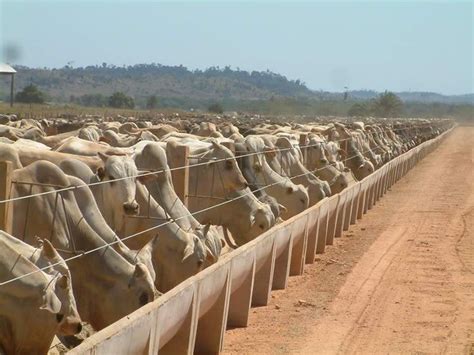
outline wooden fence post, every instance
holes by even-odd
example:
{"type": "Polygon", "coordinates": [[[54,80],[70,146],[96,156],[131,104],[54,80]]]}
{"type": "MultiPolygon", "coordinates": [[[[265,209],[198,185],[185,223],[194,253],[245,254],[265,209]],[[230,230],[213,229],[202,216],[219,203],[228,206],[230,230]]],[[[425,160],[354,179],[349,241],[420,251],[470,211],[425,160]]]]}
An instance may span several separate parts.
{"type": "MultiPolygon", "coordinates": [[[[10,198],[11,180],[12,167],[12,163],[8,161],[0,161],[0,201],[6,200],[10,198]]],[[[10,234],[12,233],[12,222],[10,208],[9,208],[11,203],[5,202],[0,204],[0,229],[10,234]]]]}
{"type": "Polygon", "coordinates": [[[303,159],[302,163],[306,166],[307,162],[307,151],[308,147],[305,147],[308,145],[307,140],[307,134],[303,133],[301,133],[299,138],[299,142],[300,150],[302,154],[302,159],[303,159]]]}
{"type": "Polygon", "coordinates": [[[223,142],[220,144],[231,150],[234,155],[235,155],[235,144],[232,142],[223,142]]]}
{"type": "Polygon", "coordinates": [[[186,207],[188,204],[189,178],[189,148],[187,145],[183,145],[173,142],[169,142],[167,148],[168,162],[171,169],[176,168],[181,168],[171,171],[173,185],[176,193],[186,207]]]}

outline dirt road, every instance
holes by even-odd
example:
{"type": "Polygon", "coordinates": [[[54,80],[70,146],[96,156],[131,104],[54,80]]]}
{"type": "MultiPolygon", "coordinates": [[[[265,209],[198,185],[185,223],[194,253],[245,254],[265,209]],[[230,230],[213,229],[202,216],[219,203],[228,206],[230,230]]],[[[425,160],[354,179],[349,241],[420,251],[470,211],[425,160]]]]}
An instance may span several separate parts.
{"type": "Polygon", "coordinates": [[[228,354],[245,353],[251,354],[300,353],[308,354],[359,353],[375,354],[400,353],[431,353],[468,354],[474,352],[474,208],[473,173],[474,127],[460,127],[453,132],[440,147],[424,159],[388,192],[367,215],[320,255],[314,265],[306,266],[304,276],[291,278],[288,289],[272,293],[272,300],[268,306],[252,310],[248,328],[226,331],[224,352],[228,354]]]}

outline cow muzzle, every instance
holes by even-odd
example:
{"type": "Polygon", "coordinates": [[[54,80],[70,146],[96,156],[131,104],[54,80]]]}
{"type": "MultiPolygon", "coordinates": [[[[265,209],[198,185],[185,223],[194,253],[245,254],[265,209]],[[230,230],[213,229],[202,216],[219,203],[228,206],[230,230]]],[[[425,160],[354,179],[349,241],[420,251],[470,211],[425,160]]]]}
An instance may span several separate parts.
{"type": "Polygon", "coordinates": [[[58,333],[65,336],[79,334],[82,330],[82,325],[80,319],[76,317],[66,317],[60,324],[58,333]]]}
{"type": "Polygon", "coordinates": [[[130,215],[137,215],[139,212],[139,206],[137,202],[135,201],[131,202],[128,202],[123,204],[123,208],[125,212],[125,214],[130,215]]]}

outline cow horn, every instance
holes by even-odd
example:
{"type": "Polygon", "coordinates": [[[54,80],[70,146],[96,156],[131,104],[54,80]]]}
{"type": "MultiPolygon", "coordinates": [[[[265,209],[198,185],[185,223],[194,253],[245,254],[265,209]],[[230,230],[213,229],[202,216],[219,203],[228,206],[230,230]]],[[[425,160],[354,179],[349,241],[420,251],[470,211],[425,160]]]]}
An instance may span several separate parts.
{"type": "Polygon", "coordinates": [[[98,153],[97,153],[100,159],[105,163],[109,157],[108,155],[99,151],[98,153]]]}
{"type": "Polygon", "coordinates": [[[210,223],[209,223],[205,225],[203,229],[203,236],[206,237],[210,229],[210,223]]]}
{"type": "Polygon", "coordinates": [[[237,245],[233,242],[228,234],[227,227],[225,226],[223,226],[224,237],[227,244],[233,249],[237,249],[238,247],[238,245],[237,245]]]}
{"type": "Polygon", "coordinates": [[[281,212],[287,212],[287,209],[284,205],[280,204],[279,203],[279,208],[281,212]]]}
{"type": "Polygon", "coordinates": [[[206,260],[212,263],[216,262],[217,260],[216,256],[214,254],[210,248],[206,245],[205,247],[206,253],[206,260]]]}
{"type": "Polygon", "coordinates": [[[114,244],[113,247],[119,254],[124,255],[129,251],[129,248],[119,240],[117,240],[118,238],[118,236],[116,240],[118,242],[114,244]]]}

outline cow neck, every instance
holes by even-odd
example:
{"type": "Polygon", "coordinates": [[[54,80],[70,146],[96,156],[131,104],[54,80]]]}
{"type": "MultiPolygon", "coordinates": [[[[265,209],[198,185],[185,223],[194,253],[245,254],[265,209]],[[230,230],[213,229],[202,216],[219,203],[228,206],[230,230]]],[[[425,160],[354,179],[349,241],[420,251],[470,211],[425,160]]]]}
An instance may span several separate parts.
{"type": "MultiPolygon", "coordinates": [[[[212,166],[202,165],[196,167],[190,168],[189,189],[189,195],[188,199],[189,203],[189,209],[192,213],[221,203],[229,198],[228,192],[224,190],[224,184],[218,167],[213,164],[212,166]]],[[[196,219],[201,220],[199,216],[196,219]]]]}
{"type": "MultiPolygon", "coordinates": [[[[118,237],[116,233],[112,229],[103,218],[98,206],[91,191],[85,187],[81,189],[75,189],[74,192],[79,207],[84,217],[93,230],[107,243],[113,243],[117,241],[118,237]]],[[[74,185],[78,185],[81,181],[80,179],[69,175],[70,182],[74,185]]],[[[130,250],[130,254],[126,256],[129,262],[133,253],[136,258],[141,251],[136,252],[130,250]]]]}
{"type": "Polygon", "coordinates": [[[272,169],[266,160],[267,159],[263,156],[261,161],[262,167],[262,169],[259,173],[257,170],[257,177],[260,176],[262,177],[263,181],[260,179],[259,183],[264,185],[263,186],[270,184],[275,184],[271,187],[279,186],[287,182],[289,182],[288,178],[282,176],[272,169]]]}
{"type": "MultiPolygon", "coordinates": [[[[21,276],[34,271],[38,271],[38,267],[31,261],[22,255],[10,245],[2,238],[0,242],[3,260],[1,264],[9,263],[0,269],[0,281],[6,281],[12,278],[21,276]],[[14,267],[11,266],[14,261],[14,267]]],[[[21,279],[17,282],[10,283],[3,286],[2,292],[6,292],[11,291],[13,296],[20,288],[21,294],[25,297],[32,297],[40,295],[42,290],[44,290],[50,280],[46,274],[40,271],[21,279]]]]}
{"type": "Polygon", "coordinates": [[[248,187],[246,189],[237,191],[231,196],[234,201],[225,204],[214,209],[211,209],[199,214],[200,221],[204,224],[210,223],[211,224],[227,227],[232,233],[248,231],[250,224],[250,217],[254,211],[258,208],[258,201],[248,187]],[[248,222],[249,226],[244,228],[243,226],[247,224],[248,222]]]}
{"type": "Polygon", "coordinates": [[[94,196],[94,200],[97,202],[97,206],[101,214],[109,226],[116,226],[116,222],[113,217],[114,215],[112,209],[107,207],[106,200],[105,202],[104,190],[103,185],[97,185],[91,187],[91,190],[94,196]]]}
{"type": "Polygon", "coordinates": [[[157,181],[151,181],[145,185],[153,197],[176,222],[179,226],[185,230],[189,230],[194,229],[200,226],[200,224],[189,212],[189,211],[177,195],[172,185],[170,172],[168,170],[160,174],[157,181]]]}
{"type": "Polygon", "coordinates": [[[136,199],[140,206],[140,210],[143,210],[142,214],[145,214],[147,210],[149,200],[150,215],[153,217],[157,217],[162,219],[160,222],[152,219],[139,219],[142,221],[140,230],[135,231],[138,232],[152,227],[161,224],[163,225],[151,231],[154,235],[158,234],[158,235],[162,234],[169,238],[179,241],[185,245],[189,239],[187,233],[181,228],[177,222],[173,220],[169,220],[169,216],[163,208],[157,202],[152,196],[148,196],[149,192],[145,186],[139,182],[137,182],[137,188],[136,199]]]}

